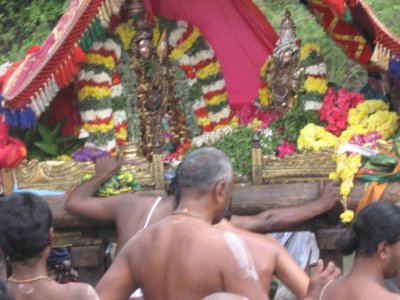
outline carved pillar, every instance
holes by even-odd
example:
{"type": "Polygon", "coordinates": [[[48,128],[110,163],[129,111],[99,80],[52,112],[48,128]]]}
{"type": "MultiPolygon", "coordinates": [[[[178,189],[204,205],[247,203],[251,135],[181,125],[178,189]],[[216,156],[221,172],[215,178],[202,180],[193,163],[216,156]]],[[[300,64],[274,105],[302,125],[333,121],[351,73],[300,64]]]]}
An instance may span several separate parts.
{"type": "Polygon", "coordinates": [[[6,195],[12,193],[13,189],[14,181],[12,173],[12,169],[1,169],[0,173],[3,191],[4,194],[6,195]]]}
{"type": "Polygon", "coordinates": [[[260,140],[257,134],[256,134],[252,142],[252,148],[251,152],[252,156],[252,184],[254,185],[258,185],[262,184],[262,151],[261,147],[260,140]]]}

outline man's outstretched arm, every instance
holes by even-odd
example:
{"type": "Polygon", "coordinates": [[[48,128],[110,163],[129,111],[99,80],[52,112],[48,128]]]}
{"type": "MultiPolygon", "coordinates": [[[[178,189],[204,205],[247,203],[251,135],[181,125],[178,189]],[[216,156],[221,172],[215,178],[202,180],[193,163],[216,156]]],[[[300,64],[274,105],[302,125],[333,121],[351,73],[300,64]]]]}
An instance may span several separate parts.
{"type": "Polygon", "coordinates": [[[340,200],[340,194],[338,186],[332,182],[323,183],[316,200],[305,204],[291,207],[269,209],[253,216],[241,216],[233,215],[231,219],[232,224],[242,229],[260,233],[264,233],[282,230],[284,230],[293,225],[303,222],[323,213],[335,206],[340,200]]]}
{"type": "Polygon", "coordinates": [[[122,164],[122,158],[116,159],[112,157],[104,156],[95,161],[95,174],[92,178],[78,186],[78,187],[69,194],[64,207],[66,211],[74,215],[82,216],[102,221],[113,221],[115,218],[117,209],[121,201],[127,197],[123,194],[109,197],[96,197],[94,196],[97,190],[101,185],[104,182],[120,169],[122,164]]]}

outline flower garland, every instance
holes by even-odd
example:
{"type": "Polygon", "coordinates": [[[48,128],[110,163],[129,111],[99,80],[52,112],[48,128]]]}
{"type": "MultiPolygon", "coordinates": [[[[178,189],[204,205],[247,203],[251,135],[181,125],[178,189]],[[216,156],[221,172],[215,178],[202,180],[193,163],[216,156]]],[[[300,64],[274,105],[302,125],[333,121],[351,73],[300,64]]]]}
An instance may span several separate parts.
{"type": "Polygon", "coordinates": [[[126,140],[126,116],[114,108],[119,104],[118,98],[121,96],[122,88],[120,84],[119,76],[115,73],[115,69],[121,55],[121,47],[111,39],[107,39],[102,42],[97,42],[92,45],[87,55],[87,63],[81,71],[78,78],[78,102],[84,129],[90,134],[84,147],[95,147],[112,153],[116,150],[117,138],[121,144],[126,140]]]}
{"type": "Polygon", "coordinates": [[[354,92],[349,92],[343,88],[337,91],[331,88],[329,88],[323,102],[322,107],[319,112],[320,121],[325,121],[328,123],[325,129],[330,132],[338,136],[346,129],[347,125],[347,121],[348,113],[351,108],[355,108],[359,104],[365,100],[362,94],[354,92]]]}
{"type": "Polygon", "coordinates": [[[225,127],[215,130],[211,132],[204,133],[203,135],[196,137],[192,139],[192,145],[199,148],[205,145],[209,146],[215,143],[221,139],[224,136],[233,132],[234,128],[230,126],[225,126],[225,127]]]}
{"type": "Polygon", "coordinates": [[[221,67],[212,48],[204,39],[197,28],[183,21],[178,21],[169,36],[169,44],[173,49],[170,54],[170,58],[177,61],[182,69],[191,80],[191,85],[200,84],[201,90],[201,96],[195,100],[193,106],[198,120],[198,124],[202,132],[209,132],[215,129],[221,128],[227,125],[232,121],[233,115],[228,102],[228,97],[225,84],[221,71],[221,67]]]}
{"type": "Polygon", "coordinates": [[[305,110],[319,110],[322,105],[322,100],[327,90],[328,81],[327,78],[327,67],[321,54],[321,50],[319,45],[308,43],[303,46],[300,50],[300,69],[304,69],[303,77],[301,79],[303,84],[299,89],[298,101],[303,104],[305,110]]]}
{"type": "MultiPolygon", "coordinates": [[[[349,110],[347,122],[349,125],[347,129],[343,131],[341,135],[338,139],[337,150],[344,144],[349,143],[364,146],[368,144],[373,146],[375,141],[379,138],[387,139],[393,136],[397,130],[398,126],[398,117],[396,113],[388,111],[389,107],[383,100],[369,100],[359,104],[356,108],[352,108],[349,110]]],[[[354,185],[354,180],[355,176],[362,164],[362,159],[361,154],[353,153],[344,153],[336,156],[336,161],[337,165],[336,172],[330,175],[330,179],[341,179],[341,184],[340,191],[344,207],[347,209],[347,199],[354,185]]]]}

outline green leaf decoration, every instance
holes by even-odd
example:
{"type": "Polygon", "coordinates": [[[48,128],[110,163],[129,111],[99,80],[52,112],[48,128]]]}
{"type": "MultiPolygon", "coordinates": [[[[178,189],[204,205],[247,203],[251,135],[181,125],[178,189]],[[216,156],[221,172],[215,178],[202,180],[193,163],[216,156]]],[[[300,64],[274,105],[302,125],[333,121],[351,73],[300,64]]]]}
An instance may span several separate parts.
{"type": "Polygon", "coordinates": [[[58,156],[58,146],[55,144],[48,144],[44,142],[35,142],[34,145],[44,152],[52,156],[58,156]]]}

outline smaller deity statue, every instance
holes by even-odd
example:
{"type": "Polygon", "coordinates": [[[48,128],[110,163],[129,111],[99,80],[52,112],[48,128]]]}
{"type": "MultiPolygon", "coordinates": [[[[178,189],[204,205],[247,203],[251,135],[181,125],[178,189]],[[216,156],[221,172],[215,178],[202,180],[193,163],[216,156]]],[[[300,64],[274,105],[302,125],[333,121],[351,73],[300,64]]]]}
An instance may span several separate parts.
{"type": "Polygon", "coordinates": [[[271,60],[268,66],[266,75],[268,88],[269,88],[270,92],[271,105],[276,114],[280,117],[284,116],[288,111],[296,105],[296,95],[300,76],[299,61],[299,46],[297,45],[296,28],[293,21],[290,17],[290,12],[286,10],[285,17],[281,23],[280,30],[281,28],[280,36],[275,49],[272,55],[271,60]]]}

